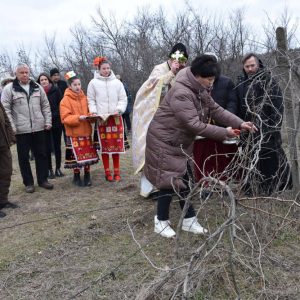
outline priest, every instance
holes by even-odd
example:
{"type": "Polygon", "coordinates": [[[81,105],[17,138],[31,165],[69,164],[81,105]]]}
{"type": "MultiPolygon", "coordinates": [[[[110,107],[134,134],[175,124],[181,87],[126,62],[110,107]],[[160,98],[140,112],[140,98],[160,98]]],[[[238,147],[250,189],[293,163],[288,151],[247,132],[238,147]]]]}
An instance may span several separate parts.
{"type": "Polygon", "coordinates": [[[133,164],[135,175],[141,172],[140,191],[140,195],[146,198],[153,192],[155,191],[155,187],[147,180],[143,173],[143,168],[145,161],[146,136],[149,125],[156,111],[165,95],[175,81],[175,77],[179,70],[185,68],[188,57],[188,54],[185,46],[181,43],[177,43],[172,48],[169,54],[168,60],[161,64],[155,66],[148,79],[137,92],[133,108],[132,127],[132,146],[133,164]]]}

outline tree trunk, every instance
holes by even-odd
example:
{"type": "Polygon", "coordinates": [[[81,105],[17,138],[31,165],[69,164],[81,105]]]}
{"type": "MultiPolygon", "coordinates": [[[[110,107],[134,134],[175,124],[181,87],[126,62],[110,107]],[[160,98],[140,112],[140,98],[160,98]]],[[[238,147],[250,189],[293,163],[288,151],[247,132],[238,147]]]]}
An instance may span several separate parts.
{"type": "Polygon", "coordinates": [[[293,180],[293,190],[295,195],[299,192],[300,188],[299,177],[298,150],[297,133],[295,119],[295,115],[296,107],[295,102],[292,96],[291,83],[291,77],[292,75],[290,63],[288,56],[286,29],[282,27],[278,27],[276,30],[277,48],[277,59],[279,71],[279,74],[281,74],[281,79],[284,101],[285,112],[287,128],[288,142],[288,148],[291,164],[291,169],[293,180]]]}

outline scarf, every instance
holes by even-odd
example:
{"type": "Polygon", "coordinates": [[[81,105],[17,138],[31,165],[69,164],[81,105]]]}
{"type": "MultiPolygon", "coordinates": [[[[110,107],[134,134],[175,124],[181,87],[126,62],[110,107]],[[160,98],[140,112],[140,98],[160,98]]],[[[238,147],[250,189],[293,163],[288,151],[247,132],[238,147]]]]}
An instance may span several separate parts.
{"type": "Polygon", "coordinates": [[[43,87],[46,94],[48,94],[48,93],[50,90],[52,86],[52,85],[50,82],[48,85],[43,87]]]}

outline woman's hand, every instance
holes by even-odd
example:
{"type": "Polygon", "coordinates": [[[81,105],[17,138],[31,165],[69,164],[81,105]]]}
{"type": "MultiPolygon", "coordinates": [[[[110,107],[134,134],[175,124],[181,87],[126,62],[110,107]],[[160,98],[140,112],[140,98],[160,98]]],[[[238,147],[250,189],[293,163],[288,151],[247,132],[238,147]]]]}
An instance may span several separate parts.
{"type": "Polygon", "coordinates": [[[257,127],[251,122],[243,122],[240,127],[242,130],[246,130],[252,133],[258,131],[257,127]]]}
{"type": "Polygon", "coordinates": [[[231,128],[233,127],[228,127],[226,128],[227,132],[227,137],[229,138],[233,138],[237,136],[236,130],[234,129],[231,128]]]}

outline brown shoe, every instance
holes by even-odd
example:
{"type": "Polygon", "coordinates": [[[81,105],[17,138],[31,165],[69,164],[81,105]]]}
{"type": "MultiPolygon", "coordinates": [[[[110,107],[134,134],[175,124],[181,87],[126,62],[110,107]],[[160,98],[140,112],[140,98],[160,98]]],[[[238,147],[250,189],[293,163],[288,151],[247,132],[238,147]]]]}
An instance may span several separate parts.
{"type": "Polygon", "coordinates": [[[33,185],[28,185],[30,186],[26,186],[25,189],[26,193],[32,193],[36,190],[35,189],[33,185]]]}
{"type": "Polygon", "coordinates": [[[43,188],[47,189],[51,190],[49,189],[53,189],[54,185],[50,183],[47,181],[44,182],[38,185],[43,188]]]}

